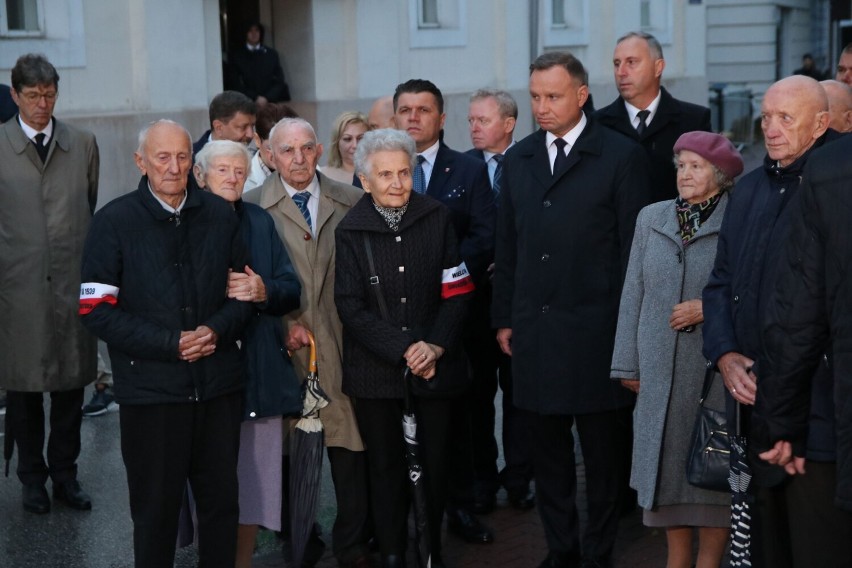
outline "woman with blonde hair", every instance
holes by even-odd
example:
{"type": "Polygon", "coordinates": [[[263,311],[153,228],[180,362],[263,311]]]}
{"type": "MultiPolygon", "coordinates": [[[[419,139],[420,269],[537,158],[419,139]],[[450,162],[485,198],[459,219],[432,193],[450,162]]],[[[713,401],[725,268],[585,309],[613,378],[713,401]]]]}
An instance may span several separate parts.
{"type": "Polygon", "coordinates": [[[358,111],[346,111],[339,115],[335,120],[333,128],[328,160],[326,166],[322,169],[322,173],[330,178],[343,183],[352,184],[355,170],[354,161],[354,156],[358,143],[369,128],[367,117],[358,111]]]}

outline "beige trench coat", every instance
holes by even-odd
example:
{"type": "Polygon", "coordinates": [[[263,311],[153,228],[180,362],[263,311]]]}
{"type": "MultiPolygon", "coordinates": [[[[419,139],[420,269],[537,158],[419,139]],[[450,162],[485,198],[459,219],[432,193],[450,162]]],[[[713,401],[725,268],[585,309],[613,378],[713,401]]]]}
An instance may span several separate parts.
{"type": "Polygon", "coordinates": [[[44,165],[15,118],[0,126],[0,314],[0,385],[10,390],[29,392],[63,391],[82,387],[95,380],[97,369],[96,339],[80,324],[78,313],[82,249],[97,198],[99,159],[98,148],[93,135],[54,119],[53,139],[44,165]]]}
{"type": "MultiPolygon", "coordinates": [[[[257,203],[271,214],[302,285],[300,308],[284,317],[285,326],[289,330],[294,323],[298,323],[314,333],[318,352],[318,373],[320,384],[331,399],[331,404],[320,412],[327,446],[344,448],[361,452],[364,448],[358,429],[351,401],[342,391],[342,325],[339,319],[334,301],[335,248],[335,230],[338,224],[363,194],[361,190],[349,185],[334,181],[318,173],[320,184],[320,196],[316,226],[316,237],[312,236],[307,223],[296,205],[287,193],[278,175],[270,175],[260,189],[246,195],[247,200],[257,203]]],[[[298,375],[305,378],[307,371],[308,349],[301,349],[293,355],[293,362],[298,375]]]]}

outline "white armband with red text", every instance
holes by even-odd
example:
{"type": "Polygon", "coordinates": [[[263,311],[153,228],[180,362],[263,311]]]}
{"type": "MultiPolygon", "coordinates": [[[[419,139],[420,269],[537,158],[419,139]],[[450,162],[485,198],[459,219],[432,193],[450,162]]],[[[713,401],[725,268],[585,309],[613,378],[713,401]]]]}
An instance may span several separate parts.
{"type": "Polygon", "coordinates": [[[111,285],[93,282],[81,283],[80,294],[79,315],[86,315],[101,303],[105,302],[111,305],[116,305],[119,288],[111,285]]]}
{"type": "Polygon", "coordinates": [[[442,299],[447,299],[457,295],[468,293],[474,291],[474,284],[464,262],[455,267],[443,270],[442,276],[441,295],[442,299]]]}

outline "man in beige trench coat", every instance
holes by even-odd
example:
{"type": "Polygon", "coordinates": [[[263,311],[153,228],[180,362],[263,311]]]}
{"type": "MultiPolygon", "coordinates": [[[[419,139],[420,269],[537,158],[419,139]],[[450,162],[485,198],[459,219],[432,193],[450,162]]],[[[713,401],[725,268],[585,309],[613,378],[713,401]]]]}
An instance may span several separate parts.
{"type": "Polygon", "coordinates": [[[96,379],[96,341],[77,319],[82,249],[97,198],[99,155],[94,136],[53,118],[59,75],[44,56],[30,54],[20,57],[12,71],[12,96],[19,108],[19,115],[0,126],[0,310],[0,385],[8,390],[6,425],[7,435],[14,440],[18,450],[17,474],[23,485],[23,509],[33,513],[49,513],[51,502],[44,484],[51,477],[54,498],[75,509],[91,509],[91,500],[76,480],[84,386],[96,379]],[[51,393],[50,430],[45,461],[43,450],[45,437],[43,399],[43,392],[51,393]]]}
{"type": "Polygon", "coordinates": [[[271,214],[300,280],[302,288],[300,307],[284,317],[287,332],[286,345],[294,353],[293,362],[298,374],[307,375],[307,330],[314,334],[317,348],[319,382],[332,402],[320,412],[337,501],[337,516],[332,533],[335,554],[341,566],[367,567],[368,511],[366,457],[350,400],[342,391],[342,328],[334,301],[335,227],[363,194],[360,189],[331,180],[315,170],[323,151],[313,128],[307,121],[297,118],[284,118],[270,131],[270,151],[277,175],[270,175],[259,190],[246,195],[247,200],[257,203],[271,214]]]}

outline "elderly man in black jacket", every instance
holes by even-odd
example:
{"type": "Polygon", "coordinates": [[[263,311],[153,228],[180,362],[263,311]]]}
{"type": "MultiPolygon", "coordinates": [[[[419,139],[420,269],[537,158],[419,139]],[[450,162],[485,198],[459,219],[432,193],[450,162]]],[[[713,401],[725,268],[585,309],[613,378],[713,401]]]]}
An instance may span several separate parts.
{"type": "Polygon", "coordinates": [[[849,403],[852,391],[849,323],[852,318],[851,241],[849,218],[852,214],[848,198],[852,183],[852,136],[815,151],[805,167],[798,211],[793,214],[789,238],[781,256],[775,288],[767,303],[764,331],[766,358],[754,412],[756,427],[766,436],[754,441],[759,449],[768,449],[759,456],[773,464],[785,466],[788,473],[799,476],[792,483],[814,476],[826,484],[825,490],[833,494],[837,509],[822,517],[808,516],[805,537],[812,543],[806,557],[795,561],[796,566],[846,566],[852,556],[852,407],[849,403]],[[813,405],[820,399],[828,399],[830,409],[837,408],[836,439],[832,450],[836,451],[836,464],[815,463],[811,457],[809,423],[813,422],[813,405]],[[830,376],[820,381],[814,370],[824,364],[823,356],[830,337],[833,344],[830,376]],[[817,537],[817,533],[827,533],[832,540],[830,550],[820,550],[826,541],[817,537]]]}
{"type": "MultiPolygon", "coordinates": [[[[791,214],[796,208],[803,169],[812,151],[837,134],[828,128],[827,97],[818,82],[809,77],[798,75],[779,80],[766,91],[761,107],[761,122],[767,153],[764,164],[741,178],[733,189],[719,236],[716,260],[703,296],[705,322],[703,332],[705,357],[718,367],[730,395],[727,402],[729,423],[734,425],[736,404],[740,405],[742,432],[751,437],[750,419],[755,397],[762,380],[764,360],[760,326],[766,303],[778,274],[778,260],[789,231],[791,214]]],[[[750,488],[756,497],[751,554],[755,566],[789,567],[792,555],[807,553],[831,555],[836,549],[831,531],[813,532],[815,515],[831,513],[831,496],[822,477],[816,475],[818,467],[814,465],[814,475],[790,482],[779,468],[769,468],[753,455],[750,459],[755,475],[750,488]]],[[[819,402],[813,406],[810,454],[815,463],[833,461],[833,428],[832,412],[819,402]]],[[[831,561],[821,562],[814,559],[813,566],[832,566],[831,561]]]]}
{"type": "Polygon", "coordinates": [[[253,313],[252,304],[226,298],[228,270],[242,271],[249,261],[236,214],[222,198],[185,186],[192,158],[191,139],[183,126],[163,119],[142,130],[135,160],[143,175],[136,191],[115,199],[95,215],[84,247],[80,308],[84,325],[108,344],[114,372],[114,390],[120,409],[122,455],[126,467],[134,532],[135,563],[138,568],[172,567],[181,502],[188,478],[197,503],[200,565],[234,567],[238,516],[236,467],[242,409],[243,370],[237,339],[253,313]]]}
{"type": "Polygon", "coordinates": [[[618,503],[627,484],[625,477],[629,458],[632,394],[609,378],[621,288],[626,269],[637,213],[651,201],[645,155],[640,145],[586,117],[582,108],[588,97],[588,76],[581,62],[569,53],[544,53],[530,65],[531,108],[541,128],[508,150],[504,163],[497,234],[492,319],[502,351],[512,356],[515,406],[531,413],[537,501],[550,553],[541,568],[576,568],[581,558],[572,424],[576,423],[584,455],[589,516],[582,544],[583,567],[609,567],[619,519],[618,503]]]}

